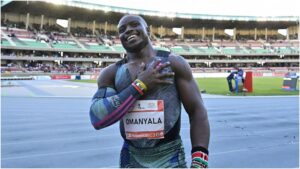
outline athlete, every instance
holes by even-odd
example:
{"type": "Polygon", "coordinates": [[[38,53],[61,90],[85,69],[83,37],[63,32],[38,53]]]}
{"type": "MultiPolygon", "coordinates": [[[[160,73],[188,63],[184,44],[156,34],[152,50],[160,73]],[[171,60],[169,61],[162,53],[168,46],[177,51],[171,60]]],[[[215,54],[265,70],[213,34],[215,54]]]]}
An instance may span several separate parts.
{"type": "Polygon", "coordinates": [[[126,51],[126,57],[120,61],[107,67],[101,71],[98,80],[98,90],[94,96],[90,109],[90,116],[91,122],[95,129],[101,129],[120,121],[120,132],[124,142],[120,156],[120,167],[125,168],[129,167],[140,168],[148,167],[155,168],[174,168],[178,167],[183,168],[187,167],[185,159],[183,144],[180,135],[180,125],[181,105],[182,103],[189,117],[191,142],[192,146],[191,154],[192,160],[191,168],[206,168],[208,165],[208,150],[210,134],[209,123],[207,113],[197,86],[193,78],[191,70],[188,64],[183,57],[167,52],[154,50],[149,37],[150,35],[149,27],[143,18],[137,15],[125,15],[120,20],[118,26],[119,37],[123,46],[126,51]]]}

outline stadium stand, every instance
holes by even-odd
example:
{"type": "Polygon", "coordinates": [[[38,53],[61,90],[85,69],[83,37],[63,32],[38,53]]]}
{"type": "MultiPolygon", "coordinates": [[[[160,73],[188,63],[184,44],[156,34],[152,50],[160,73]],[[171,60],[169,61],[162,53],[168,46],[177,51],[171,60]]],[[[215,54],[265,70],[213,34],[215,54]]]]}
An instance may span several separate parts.
{"type": "MultiPolygon", "coordinates": [[[[123,14],[118,12],[111,12],[107,14],[99,10],[92,11],[76,7],[64,6],[64,11],[77,11],[76,14],[72,13],[68,15],[56,8],[51,4],[44,2],[37,2],[33,1],[29,3],[18,1],[14,1],[2,7],[1,16],[1,73],[9,72],[22,73],[75,73],[82,70],[93,73],[98,71],[102,68],[123,58],[125,51],[117,37],[117,32],[116,25],[118,21],[123,14]],[[60,18],[70,19],[71,23],[69,28],[63,28],[54,22],[60,18]],[[26,8],[29,4],[30,8],[26,8]]],[[[225,72],[231,69],[233,65],[237,64],[245,70],[250,70],[256,72],[278,72],[299,71],[299,39],[297,30],[299,29],[299,22],[290,21],[266,21],[262,24],[259,24],[254,21],[250,25],[245,21],[222,21],[199,19],[187,19],[177,18],[173,21],[167,18],[162,18],[155,16],[144,16],[151,25],[151,37],[156,49],[170,51],[183,56],[188,61],[195,72],[225,72]],[[229,24],[232,27],[237,27],[235,36],[229,36],[223,32],[229,24]],[[177,35],[171,29],[177,25],[183,25],[185,34],[177,35]],[[283,27],[289,29],[289,37],[280,35],[276,30],[283,27]],[[265,30],[267,29],[266,24],[269,30],[267,35],[265,30]],[[255,28],[257,33],[253,33],[255,28]]]]}

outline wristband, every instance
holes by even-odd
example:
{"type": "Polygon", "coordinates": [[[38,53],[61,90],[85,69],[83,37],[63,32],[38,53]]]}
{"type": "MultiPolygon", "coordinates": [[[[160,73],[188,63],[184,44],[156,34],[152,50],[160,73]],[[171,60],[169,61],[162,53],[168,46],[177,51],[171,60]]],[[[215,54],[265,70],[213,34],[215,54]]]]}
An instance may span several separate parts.
{"type": "Polygon", "coordinates": [[[137,84],[133,82],[131,85],[136,89],[141,96],[145,95],[144,94],[142,90],[142,88],[137,85],[135,85],[137,84]]]}
{"type": "Polygon", "coordinates": [[[206,148],[202,147],[194,147],[192,150],[192,161],[191,168],[207,168],[208,166],[208,150],[206,148]]]}
{"type": "Polygon", "coordinates": [[[136,79],[135,82],[138,86],[142,88],[143,91],[147,91],[147,87],[140,79],[136,79]]]}
{"type": "Polygon", "coordinates": [[[138,79],[136,79],[132,84],[133,87],[138,91],[141,96],[144,95],[144,91],[148,90],[147,89],[146,85],[140,80],[138,79]]]}

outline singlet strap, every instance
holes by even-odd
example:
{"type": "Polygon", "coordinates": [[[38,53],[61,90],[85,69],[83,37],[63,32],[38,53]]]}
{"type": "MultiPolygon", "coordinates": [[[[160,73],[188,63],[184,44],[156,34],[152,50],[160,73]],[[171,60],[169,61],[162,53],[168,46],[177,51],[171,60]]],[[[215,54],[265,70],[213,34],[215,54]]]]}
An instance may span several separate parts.
{"type": "Polygon", "coordinates": [[[159,50],[157,50],[157,54],[156,55],[160,57],[167,57],[165,58],[169,57],[170,53],[169,51],[159,50]]]}

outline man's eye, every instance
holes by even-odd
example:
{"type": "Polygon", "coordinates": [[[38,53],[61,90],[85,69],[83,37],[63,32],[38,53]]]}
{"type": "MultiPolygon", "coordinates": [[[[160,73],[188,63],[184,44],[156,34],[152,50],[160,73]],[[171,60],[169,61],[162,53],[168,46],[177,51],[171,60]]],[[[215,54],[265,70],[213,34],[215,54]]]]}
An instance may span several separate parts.
{"type": "Polygon", "coordinates": [[[123,33],[125,31],[125,27],[120,27],[119,29],[119,33],[123,33]]]}

